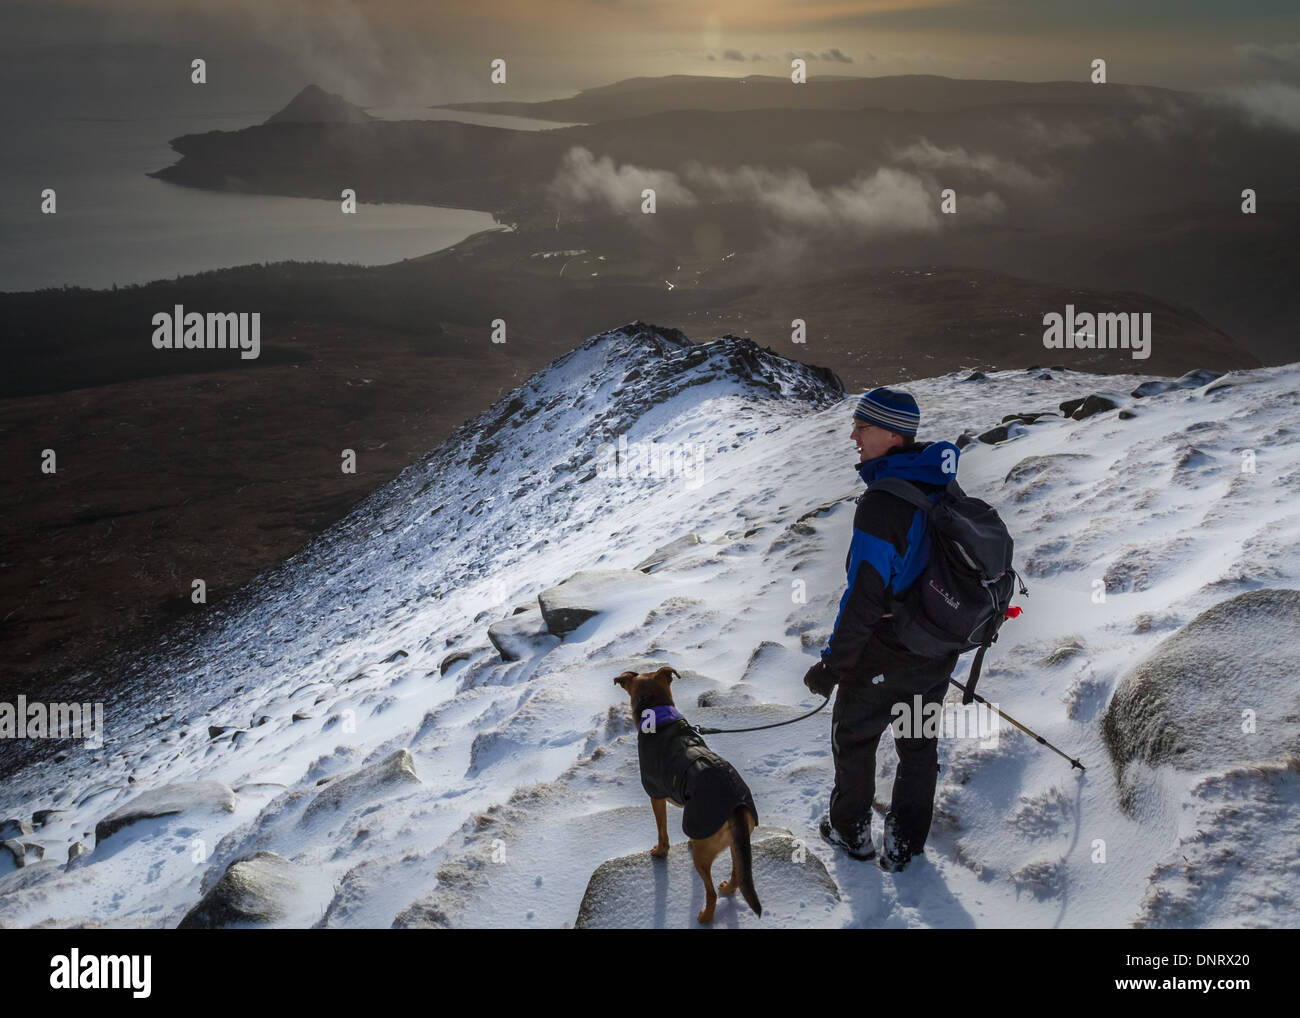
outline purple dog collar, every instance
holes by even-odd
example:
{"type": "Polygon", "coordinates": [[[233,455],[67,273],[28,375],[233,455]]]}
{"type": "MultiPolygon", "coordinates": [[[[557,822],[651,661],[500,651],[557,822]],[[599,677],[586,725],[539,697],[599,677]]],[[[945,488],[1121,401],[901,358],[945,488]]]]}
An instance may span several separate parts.
{"type": "MultiPolygon", "coordinates": [[[[684,720],[684,716],[673,705],[660,705],[651,709],[654,715],[654,731],[660,727],[679,720],[684,720]]],[[[644,723],[644,711],[640,720],[641,731],[645,732],[644,723]]]]}

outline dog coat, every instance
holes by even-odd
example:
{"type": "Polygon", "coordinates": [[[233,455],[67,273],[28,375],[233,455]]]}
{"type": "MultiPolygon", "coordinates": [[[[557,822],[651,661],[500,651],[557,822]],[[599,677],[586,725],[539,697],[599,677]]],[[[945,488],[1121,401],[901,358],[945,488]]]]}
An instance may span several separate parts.
{"type": "Polygon", "coordinates": [[[733,766],[708,748],[702,737],[691,728],[674,707],[659,707],[654,709],[656,717],[655,730],[647,733],[644,725],[639,727],[638,748],[642,786],[651,799],[669,799],[683,808],[682,830],[690,839],[702,839],[712,836],[721,828],[737,805],[747,805],[757,822],[757,813],[750,790],[733,766]]]}

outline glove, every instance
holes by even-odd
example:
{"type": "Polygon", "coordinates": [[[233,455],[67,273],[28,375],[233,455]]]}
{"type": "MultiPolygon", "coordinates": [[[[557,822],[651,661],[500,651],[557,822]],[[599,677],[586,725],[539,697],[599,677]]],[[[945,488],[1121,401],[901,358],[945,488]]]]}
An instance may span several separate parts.
{"type": "Polygon", "coordinates": [[[824,662],[820,660],[811,667],[804,677],[804,684],[814,694],[829,698],[836,684],[836,679],[833,673],[825,666],[824,662]]]}

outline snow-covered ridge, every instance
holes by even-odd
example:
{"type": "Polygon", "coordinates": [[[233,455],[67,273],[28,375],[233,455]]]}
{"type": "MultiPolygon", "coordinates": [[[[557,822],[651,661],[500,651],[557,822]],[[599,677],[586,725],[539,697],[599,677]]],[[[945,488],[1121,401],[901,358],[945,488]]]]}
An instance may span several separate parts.
{"type": "MultiPolygon", "coordinates": [[[[574,921],[589,875],[603,860],[648,848],[654,828],[636,774],[630,719],[610,679],[621,670],[671,662],[682,674],[676,700],[692,721],[723,726],[785,717],[809,699],[799,681],[834,617],[857,491],[846,401],[837,379],[730,336],[695,347],[679,333],[636,323],[593,338],[506,396],[229,607],[143,664],[142,704],[106,703],[107,745],[29,768],[0,790],[0,819],[60,809],[23,840],[42,844],[47,860],[0,878],[0,922],[176,925],[235,859],[271,851],[291,863],[280,925],[562,925],[574,921]],[[583,570],[630,570],[667,545],[652,572],[615,573],[602,613],[506,662],[488,640],[487,627],[536,610],[537,595],[583,570]],[[600,443],[703,443],[716,453],[704,478],[602,477],[592,467],[600,443]],[[230,788],[176,815],[124,826],[64,871],[67,848],[142,791],[180,782],[213,782],[230,788]]],[[[1004,734],[997,748],[941,743],[943,774],[927,865],[897,878],[935,885],[909,906],[878,875],[823,854],[841,896],[827,909],[782,912],[777,894],[764,924],[1123,925],[1188,830],[1172,796],[1136,818],[1121,810],[1096,719],[1125,670],[1183,622],[1244,589],[1299,586],[1300,456],[1295,449],[1300,364],[1135,398],[1123,396],[1149,377],[1006,371],[965,383],[963,372],[909,384],[922,409],[922,440],[988,432],[1010,414],[1055,411],[1060,401],[1112,389],[1134,416],[1048,417],[963,449],[959,476],[965,490],[998,506],[1012,531],[1031,595],[989,658],[980,688],[1021,720],[1090,764],[1086,782],[1028,740],[1004,734]],[[1088,857],[1095,836],[1108,840],[1118,864],[1101,870],[1088,857]],[[1253,450],[1257,472],[1242,472],[1243,450],[1253,450]],[[1098,578],[1109,597],[1092,600],[1098,578]]],[[[709,740],[750,780],[763,823],[808,839],[831,786],[826,724],[822,716],[785,729],[709,740]]],[[[1193,804],[1238,793],[1239,769],[1167,778],[1193,804]]],[[[1285,768],[1265,774],[1283,804],[1296,795],[1285,768]]],[[[1192,893],[1191,922],[1215,917],[1192,893]]]]}

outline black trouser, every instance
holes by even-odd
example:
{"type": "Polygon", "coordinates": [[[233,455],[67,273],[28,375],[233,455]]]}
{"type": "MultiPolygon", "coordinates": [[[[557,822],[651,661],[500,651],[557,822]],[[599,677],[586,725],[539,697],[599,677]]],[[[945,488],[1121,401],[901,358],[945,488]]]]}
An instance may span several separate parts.
{"type": "MultiPolygon", "coordinates": [[[[922,705],[943,702],[953,664],[928,662],[925,667],[909,672],[892,672],[875,684],[868,673],[859,681],[839,685],[832,716],[832,747],[836,779],[830,801],[830,824],[852,840],[869,834],[875,786],[876,752],[881,736],[894,719],[893,705],[902,701],[914,708],[914,696],[920,693],[922,705]]],[[[922,851],[930,829],[938,768],[938,738],[896,737],[894,741],[899,758],[889,810],[885,818],[900,856],[906,859],[922,851]]]]}

